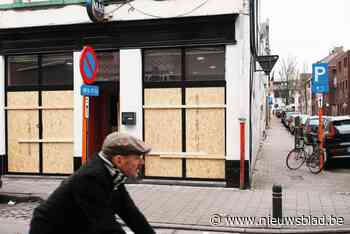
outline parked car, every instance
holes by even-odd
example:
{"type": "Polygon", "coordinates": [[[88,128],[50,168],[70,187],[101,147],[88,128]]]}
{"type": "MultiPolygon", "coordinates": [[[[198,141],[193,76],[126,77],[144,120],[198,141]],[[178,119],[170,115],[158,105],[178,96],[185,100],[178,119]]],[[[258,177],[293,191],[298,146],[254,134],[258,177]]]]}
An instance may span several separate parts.
{"type": "Polygon", "coordinates": [[[325,136],[325,142],[324,146],[326,151],[327,161],[329,162],[334,159],[339,158],[350,158],[350,116],[337,116],[329,119],[329,121],[326,127],[325,136]]]}
{"type": "MultiPolygon", "coordinates": [[[[315,137],[317,137],[318,133],[319,123],[319,116],[309,116],[305,123],[305,124],[303,128],[304,140],[305,144],[312,144],[314,136],[315,137]]],[[[323,120],[324,126],[327,126],[327,122],[329,121],[330,117],[328,116],[323,116],[323,120]]]]}

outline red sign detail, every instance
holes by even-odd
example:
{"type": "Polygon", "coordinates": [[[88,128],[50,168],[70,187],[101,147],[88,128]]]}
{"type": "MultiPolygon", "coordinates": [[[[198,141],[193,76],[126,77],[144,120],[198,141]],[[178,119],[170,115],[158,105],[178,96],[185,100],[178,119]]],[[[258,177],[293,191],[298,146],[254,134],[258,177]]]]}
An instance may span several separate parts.
{"type": "Polygon", "coordinates": [[[92,47],[86,46],[85,46],[82,51],[80,57],[79,65],[80,67],[80,72],[83,79],[84,84],[93,84],[96,80],[97,75],[99,68],[99,64],[96,53],[95,52],[92,47]],[[95,63],[95,67],[91,66],[88,56],[89,52],[91,54],[93,59],[95,63]],[[90,76],[84,69],[84,62],[86,63],[90,71],[90,76]]]}

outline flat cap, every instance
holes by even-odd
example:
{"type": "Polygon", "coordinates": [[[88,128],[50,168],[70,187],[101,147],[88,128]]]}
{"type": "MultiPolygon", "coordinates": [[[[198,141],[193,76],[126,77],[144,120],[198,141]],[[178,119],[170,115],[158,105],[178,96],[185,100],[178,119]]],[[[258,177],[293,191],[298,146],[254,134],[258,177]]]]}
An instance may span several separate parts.
{"type": "Polygon", "coordinates": [[[113,132],[108,135],[107,136],[104,141],[102,147],[102,152],[110,156],[121,155],[130,155],[134,154],[139,155],[145,154],[151,151],[151,148],[142,141],[133,136],[129,135],[129,134],[117,132],[113,132]]]}

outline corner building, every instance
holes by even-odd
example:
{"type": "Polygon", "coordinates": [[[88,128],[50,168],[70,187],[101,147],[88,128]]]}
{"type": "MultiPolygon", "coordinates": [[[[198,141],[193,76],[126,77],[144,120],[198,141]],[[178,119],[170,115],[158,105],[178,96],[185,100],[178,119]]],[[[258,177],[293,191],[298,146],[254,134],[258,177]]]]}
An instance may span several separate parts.
{"type": "Polygon", "coordinates": [[[248,188],[252,170],[259,147],[262,132],[265,126],[266,94],[267,77],[256,69],[254,47],[259,47],[258,39],[257,1],[235,0],[207,1],[188,1],[184,0],[168,1],[136,0],[129,3],[122,1],[105,1],[106,22],[94,23],[89,20],[84,1],[79,0],[57,1],[5,1],[0,3],[0,167],[3,174],[66,175],[80,167],[84,148],[90,156],[99,151],[105,136],[112,131],[125,131],[142,139],[152,146],[152,151],[145,159],[143,178],[187,180],[226,181],[228,187],[239,187],[240,143],[240,118],[245,118],[245,176],[248,188]],[[95,85],[99,87],[99,97],[89,97],[89,107],[84,114],[83,98],[80,93],[82,79],[79,68],[80,52],[85,45],[92,46],[97,53],[100,67],[95,85]]]}

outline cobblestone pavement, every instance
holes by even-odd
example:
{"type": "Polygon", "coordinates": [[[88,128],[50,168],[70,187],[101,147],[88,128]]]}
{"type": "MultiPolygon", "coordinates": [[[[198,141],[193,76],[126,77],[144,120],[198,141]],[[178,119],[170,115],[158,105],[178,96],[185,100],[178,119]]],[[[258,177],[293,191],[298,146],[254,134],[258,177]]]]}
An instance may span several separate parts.
{"type": "Polygon", "coordinates": [[[38,204],[39,206],[39,202],[23,202],[25,203],[20,203],[13,205],[4,204],[0,204],[0,217],[3,218],[12,218],[24,220],[27,220],[31,218],[33,210],[38,204]]]}

